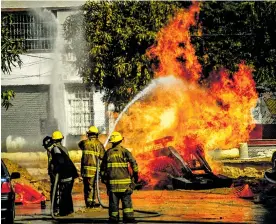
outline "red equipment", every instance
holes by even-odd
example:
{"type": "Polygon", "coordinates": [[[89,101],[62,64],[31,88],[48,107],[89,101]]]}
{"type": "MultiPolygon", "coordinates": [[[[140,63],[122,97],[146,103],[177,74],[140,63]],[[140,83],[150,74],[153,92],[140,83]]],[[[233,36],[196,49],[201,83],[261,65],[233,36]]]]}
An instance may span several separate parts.
{"type": "Polygon", "coordinates": [[[43,194],[39,193],[38,191],[27,185],[16,183],[14,187],[16,195],[15,203],[28,204],[41,204],[41,205],[45,204],[46,198],[43,194]]]}

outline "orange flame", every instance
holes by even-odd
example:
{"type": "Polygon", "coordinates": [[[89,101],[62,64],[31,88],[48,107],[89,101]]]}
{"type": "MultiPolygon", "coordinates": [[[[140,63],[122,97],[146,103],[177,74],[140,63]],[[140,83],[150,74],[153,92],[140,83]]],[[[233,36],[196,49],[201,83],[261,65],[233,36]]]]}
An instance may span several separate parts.
{"type": "MultiPolygon", "coordinates": [[[[155,78],[172,75],[178,79],[171,84],[158,85],[149,95],[133,105],[123,117],[116,128],[116,130],[122,132],[125,138],[124,145],[132,149],[134,154],[138,155],[154,149],[154,147],[150,147],[147,143],[166,136],[174,136],[174,141],[169,144],[174,146],[183,157],[190,152],[197,149],[198,147],[205,151],[218,148],[223,149],[228,149],[248,140],[250,131],[255,127],[251,113],[251,109],[255,107],[257,100],[257,96],[251,68],[241,63],[237,72],[232,75],[225,69],[218,72],[211,73],[209,77],[209,87],[201,87],[197,82],[201,74],[201,67],[195,54],[195,50],[191,43],[189,30],[190,26],[195,25],[196,20],[196,16],[199,12],[199,3],[195,3],[187,10],[182,9],[168,25],[159,31],[157,38],[157,44],[151,47],[146,54],[150,57],[157,57],[160,62],[155,74],[155,78]]],[[[149,158],[143,158],[138,161],[143,175],[150,175],[150,169],[154,170],[152,163],[153,154],[148,154],[149,158]]],[[[157,159],[155,165],[158,166],[158,163],[157,159]]]]}
{"type": "Polygon", "coordinates": [[[198,61],[195,55],[195,49],[191,43],[191,39],[189,29],[192,26],[196,23],[195,17],[199,12],[199,3],[193,3],[189,10],[181,9],[179,12],[171,22],[157,34],[158,45],[151,47],[147,53],[148,56],[153,57],[158,56],[160,63],[159,67],[155,75],[157,77],[163,76],[167,76],[172,74],[175,76],[182,77],[191,82],[195,82],[199,79],[201,70],[201,66],[198,61]],[[184,64],[180,62],[184,60],[184,64]]]}

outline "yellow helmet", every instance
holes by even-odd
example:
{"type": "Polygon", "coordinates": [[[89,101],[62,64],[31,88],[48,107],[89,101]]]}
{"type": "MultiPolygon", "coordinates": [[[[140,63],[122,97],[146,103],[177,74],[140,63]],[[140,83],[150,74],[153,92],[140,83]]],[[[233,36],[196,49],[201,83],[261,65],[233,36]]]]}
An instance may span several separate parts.
{"type": "Polygon", "coordinates": [[[97,127],[95,126],[90,126],[88,132],[86,133],[93,133],[98,134],[99,132],[97,127]]]}
{"type": "Polygon", "coordinates": [[[122,140],[123,140],[123,139],[122,135],[118,132],[113,132],[110,137],[110,138],[109,142],[114,143],[116,143],[122,140]]]}
{"type": "Polygon", "coordinates": [[[54,131],[52,134],[52,139],[55,140],[63,139],[64,138],[61,132],[59,131],[54,131]]]}

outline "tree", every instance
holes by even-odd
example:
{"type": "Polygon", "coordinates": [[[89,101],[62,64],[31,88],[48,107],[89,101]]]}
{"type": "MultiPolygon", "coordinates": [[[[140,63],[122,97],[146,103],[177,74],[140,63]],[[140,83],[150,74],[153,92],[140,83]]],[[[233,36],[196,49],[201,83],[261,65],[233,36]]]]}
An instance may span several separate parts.
{"type": "MultiPolygon", "coordinates": [[[[107,1],[95,2],[86,2],[81,13],[69,17],[64,24],[65,37],[71,45],[72,50],[76,56],[76,64],[85,83],[92,84],[105,92],[104,101],[108,103],[114,103],[117,111],[121,110],[125,103],[130,101],[153,77],[152,65],[158,65],[158,59],[150,60],[145,56],[146,50],[154,43],[157,32],[165,25],[171,16],[180,8],[189,6],[192,2],[162,1],[107,1]],[[84,33],[84,44],[80,44],[81,34],[84,33]]],[[[254,67],[254,78],[258,86],[262,85],[275,88],[276,84],[276,48],[275,44],[276,34],[276,2],[268,1],[258,2],[224,2],[206,1],[201,3],[201,10],[199,16],[198,27],[191,27],[192,41],[196,49],[197,55],[203,69],[202,80],[206,80],[211,71],[225,67],[234,73],[238,69],[238,64],[242,61],[254,67]],[[202,36],[198,36],[195,31],[202,28],[202,36]]]]}
{"type": "MultiPolygon", "coordinates": [[[[2,18],[1,23],[1,70],[4,74],[8,74],[12,71],[12,67],[17,66],[21,67],[20,66],[22,65],[22,61],[20,58],[20,54],[23,53],[23,49],[21,40],[15,40],[11,38],[10,33],[10,28],[12,25],[12,17],[10,16],[6,16],[2,18]]],[[[15,92],[12,90],[6,90],[1,93],[2,104],[1,105],[6,108],[6,110],[11,106],[12,106],[11,100],[15,97],[15,92]]]]}
{"type": "Polygon", "coordinates": [[[248,64],[253,66],[255,70],[253,75],[258,86],[265,86],[275,88],[276,84],[276,29],[276,2],[269,1],[243,2],[218,2],[208,1],[203,3],[202,2],[199,23],[201,24],[203,36],[199,37],[194,37],[193,40],[197,50],[197,54],[202,65],[205,77],[214,69],[218,69],[221,67],[229,68],[233,72],[237,69],[237,65],[243,60],[248,64]]]}
{"type": "Polygon", "coordinates": [[[82,77],[84,78],[85,83],[90,83],[104,91],[104,101],[108,103],[114,103],[116,111],[120,111],[124,105],[146,85],[153,78],[152,63],[145,54],[147,48],[153,44],[158,30],[165,25],[171,15],[172,16],[179,6],[184,4],[188,5],[191,4],[186,2],[138,1],[122,1],[118,2],[110,1],[89,1],[83,7],[83,11],[75,15],[68,17],[64,25],[65,35],[65,39],[69,41],[71,47],[76,56],[76,64],[82,77]],[[84,32],[86,45],[80,44],[83,37],[79,34],[84,32]]]}

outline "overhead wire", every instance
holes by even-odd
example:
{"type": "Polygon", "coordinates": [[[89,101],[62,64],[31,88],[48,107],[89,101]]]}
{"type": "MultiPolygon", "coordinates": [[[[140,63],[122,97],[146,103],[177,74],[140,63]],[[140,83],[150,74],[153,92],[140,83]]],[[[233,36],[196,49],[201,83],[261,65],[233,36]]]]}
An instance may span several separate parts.
{"type": "Polygon", "coordinates": [[[23,63],[20,68],[28,67],[31,66],[41,64],[45,62],[45,61],[40,60],[38,61],[27,63],[23,63]]]}
{"type": "Polygon", "coordinates": [[[27,54],[23,54],[23,55],[31,57],[39,58],[51,60],[56,60],[54,58],[46,57],[34,55],[27,54]]]}
{"type": "Polygon", "coordinates": [[[19,76],[15,77],[3,77],[2,75],[1,80],[6,80],[19,79],[26,78],[35,77],[50,76],[50,74],[48,75],[44,75],[50,73],[53,71],[48,71],[40,74],[34,75],[19,76]]]}

